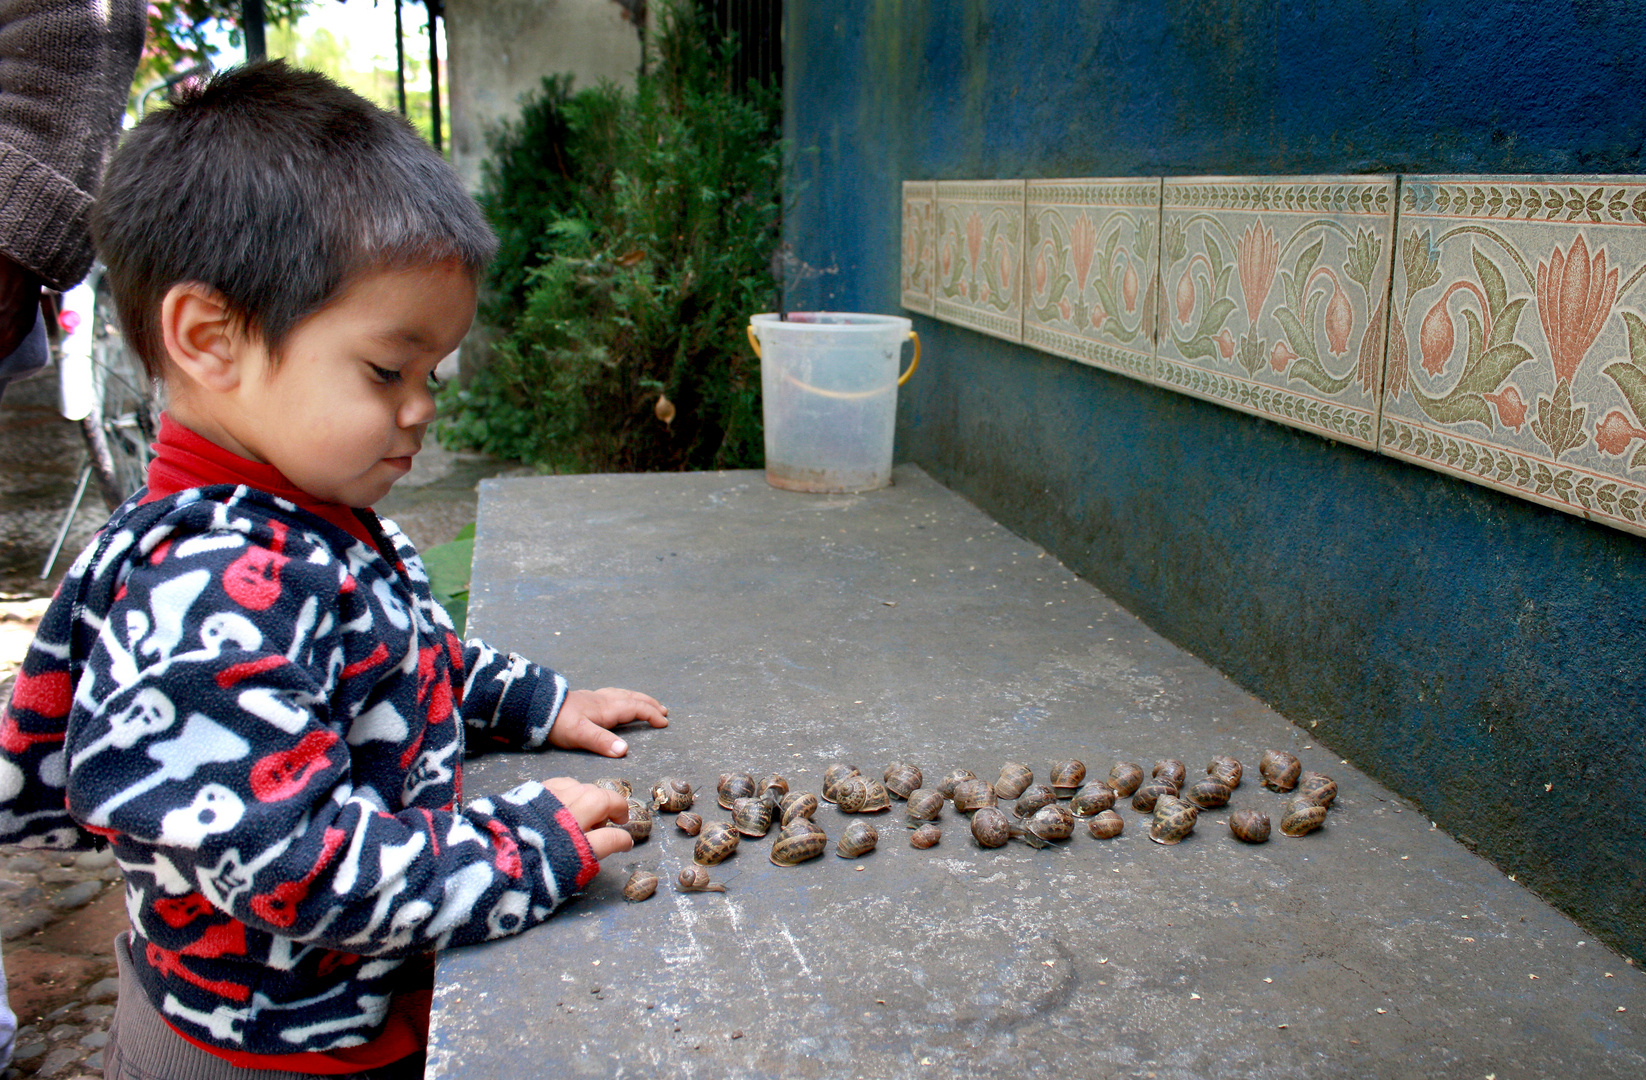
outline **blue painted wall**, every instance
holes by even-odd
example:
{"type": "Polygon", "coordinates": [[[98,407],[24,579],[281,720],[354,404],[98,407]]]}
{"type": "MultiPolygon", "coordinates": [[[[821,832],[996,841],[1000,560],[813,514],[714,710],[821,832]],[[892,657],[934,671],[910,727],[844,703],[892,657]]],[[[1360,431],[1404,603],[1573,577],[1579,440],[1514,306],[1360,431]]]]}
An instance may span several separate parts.
{"type": "MultiPolygon", "coordinates": [[[[1443,825],[1633,956],[1646,957],[1646,739],[1646,542],[1456,480],[920,317],[927,359],[900,403],[899,451],[1068,563],[1184,647],[1202,656],[1426,810],[1443,825]]],[[[1634,3],[1188,0],[786,0],[787,130],[793,145],[787,239],[816,274],[790,280],[789,307],[898,311],[899,185],[903,179],[1352,172],[1641,172],[1646,141],[1646,6],[1634,3]]]]}

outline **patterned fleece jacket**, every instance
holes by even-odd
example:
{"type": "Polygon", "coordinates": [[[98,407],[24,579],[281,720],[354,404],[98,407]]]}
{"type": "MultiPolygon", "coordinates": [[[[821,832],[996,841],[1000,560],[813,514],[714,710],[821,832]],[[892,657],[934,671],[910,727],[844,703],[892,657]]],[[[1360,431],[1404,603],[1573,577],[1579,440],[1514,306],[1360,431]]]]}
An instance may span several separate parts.
{"type": "Polygon", "coordinates": [[[83,829],[109,841],[124,872],[137,976],[161,1014],[183,1034],[209,1045],[253,1055],[322,1051],[365,1043],[381,1029],[400,966],[420,953],[516,933],[540,921],[599,870],[582,830],[565,806],[536,782],[459,807],[465,726],[498,745],[542,747],[567,690],[562,677],[515,656],[457,640],[409,541],[389,522],[379,551],[272,494],[221,484],[122,508],[67,575],[23,664],[0,728],[0,842],[69,847],[83,829]]]}

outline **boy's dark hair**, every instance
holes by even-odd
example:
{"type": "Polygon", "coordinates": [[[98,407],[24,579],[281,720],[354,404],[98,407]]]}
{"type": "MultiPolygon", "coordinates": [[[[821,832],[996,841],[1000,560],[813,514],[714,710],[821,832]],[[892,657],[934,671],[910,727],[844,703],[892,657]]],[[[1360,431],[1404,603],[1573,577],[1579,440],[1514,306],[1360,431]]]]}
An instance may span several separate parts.
{"type": "Polygon", "coordinates": [[[322,76],[275,60],[229,69],[181,96],[173,107],[151,114],[127,135],[110,162],[91,226],[127,339],[152,377],[160,377],[165,353],[158,315],[167,290],[180,283],[197,282],[218,292],[243,328],[260,336],[273,358],[295,325],[331,302],[362,272],[456,260],[477,280],[497,243],[478,207],[449,165],[403,120],[322,76]]]}

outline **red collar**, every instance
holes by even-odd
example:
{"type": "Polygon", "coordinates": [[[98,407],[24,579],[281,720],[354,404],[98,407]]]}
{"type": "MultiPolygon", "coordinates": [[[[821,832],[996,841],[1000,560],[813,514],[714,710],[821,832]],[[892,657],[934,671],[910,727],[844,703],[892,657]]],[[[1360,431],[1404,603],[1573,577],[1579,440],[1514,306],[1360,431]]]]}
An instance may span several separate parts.
{"type": "Polygon", "coordinates": [[[369,509],[360,511],[337,503],[317,500],[295,486],[274,466],[249,460],[221,447],[173,420],[169,414],[162,413],[159,436],[152,446],[155,455],[148,465],[146,503],[192,488],[218,484],[245,485],[289,501],[375,547],[377,542],[359,514],[373,514],[369,509]]]}

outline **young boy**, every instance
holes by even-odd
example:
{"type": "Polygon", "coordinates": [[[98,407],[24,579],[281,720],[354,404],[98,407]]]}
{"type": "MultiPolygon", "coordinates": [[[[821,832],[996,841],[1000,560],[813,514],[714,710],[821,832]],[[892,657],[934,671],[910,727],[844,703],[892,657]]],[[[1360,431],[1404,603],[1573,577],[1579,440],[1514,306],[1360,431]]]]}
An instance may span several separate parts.
{"type": "Polygon", "coordinates": [[[497,746],[627,751],[608,728],[635,720],[665,727],[667,711],[652,697],[623,690],[569,691],[560,675],[454,635],[407,538],[366,509],[406,473],[435,411],[428,380],[471,325],[478,277],[496,242],[454,173],[405,123],[320,77],[273,62],[230,71],[130,132],[109,167],[94,225],[127,338],[170,400],[146,490],[122,507],[64,581],[22,669],[0,728],[0,841],[69,845],[84,831],[109,841],[125,874],[131,932],[117,942],[121,990],[105,1063],[108,1077],[421,1076],[434,950],[524,931],[593,878],[601,857],[630,848],[622,797],[563,778],[460,805],[464,730],[497,746]]]}

